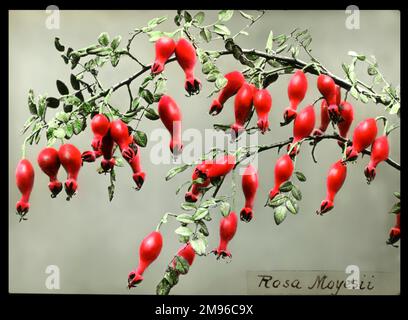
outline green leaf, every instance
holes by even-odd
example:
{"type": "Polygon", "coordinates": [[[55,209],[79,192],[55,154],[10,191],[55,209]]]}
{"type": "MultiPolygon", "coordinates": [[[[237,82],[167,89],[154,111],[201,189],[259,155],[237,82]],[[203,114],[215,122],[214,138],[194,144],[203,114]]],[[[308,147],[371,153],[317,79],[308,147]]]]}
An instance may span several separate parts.
{"type": "Polygon", "coordinates": [[[185,10],[184,13],[184,18],[187,23],[192,21],[192,17],[190,13],[189,12],[185,10]]]}
{"type": "Polygon", "coordinates": [[[177,216],[176,220],[182,223],[188,224],[190,223],[194,223],[194,221],[191,216],[191,215],[183,213],[177,216]]]}
{"type": "Polygon", "coordinates": [[[228,202],[222,201],[219,207],[220,207],[221,214],[225,217],[229,215],[230,211],[230,204],[228,202]]]}
{"type": "Polygon", "coordinates": [[[34,93],[32,89],[29,90],[28,99],[28,104],[29,110],[32,115],[37,115],[37,107],[34,100],[34,93]]]}
{"type": "Polygon", "coordinates": [[[271,30],[268,37],[265,48],[266,52],[268,53],[272,52],[273,44],[273,31],[271,30]]]}
{"type": "Polygon", "coordinates": [[[55,37],[54,42],[55,47],[58,51],[62,52],[66,49],[65,48],[60,42],[60,39],[57,37],[55,37]]]}
{"type": "Polygon", "coordinates": [[[58,91],[61,95],[65,95],[69,94],[69,92],[68,88],[62,81],[58,80],[57,79],[56,84],[58,91]]]}
{"type": "Polygon", "coordinates": [[[294,172],[297,178],[300,182],[305,182],[307,180],[305,175],[302,172],[296,171],[294,172]]]}
{"type": "Polygon", "coordinates": [[[229,29],[225,26],[223,25],[217,24],[213,26],[213,28],[214,32],[220,35],[222,35],[229,36],[231,33],[229,29]]]}
{"type": "Polygon", "coordinates": [[[209,237],[209,232],[207,227],[204,221],[201,220],[197,222],[199,226],[199,232],[203,234],[203,236],[207,237],[208,235],[209,237]]]}
{"type": "Polygon", "coordinates": [[[282,46],[281,46],[276,50],[276,54],[279,54],[280,53],[286,49],[288,45],[286,44],[282,46]]]}
{"type": "Polygon", "coordinates": [[[200,206],[206,208],[214,206],[218,205],[217,204],[216,200],[213,198],[209,198],[211,199],[208,199],[203,202],[202,202],[200,206]]]}
{"type": "Polygon", "coordinates": [[[115,37],[112,41],[110,45],[112,49],[112,50],[116,50],[120,44],[121,40],[121,36],[119,35],[115,37]]]}
{"type": "Polygon", "coordinates": [[[155,103],[154,102],[154,97],[153,95],[149,90],[145,89],[140,93],[142,94],[140,94],[143,99],[149,104],[155,103]]]}
{"type": "Polygon", "coordinates": [[[288,192],[292,190],[293,185],[291,181],[287,181],[283,183],[282,183],[280,187],[279,186],[279,191],[282,192],[288,192]]]}
{"type": "Polygon", "coordinates": [[[146,133],[142,131],[138,130],[135,130],[135,132],[133,136],[137,145],[139,145],[141,147],[146,147],[148,139],[146,133]]]}
{"type": "Polygon", "coordinates": [[[391,108],[389,110],[389,114],[394,114],[398,113],[398,112],[400,109],[400,103],[397,103],[393,104],[391,108]]]}
{"type": "Polygon", "coordinates": [[[235,10],[220,10],[218,14],[218,20],[224,22],[228,21],[232,18],[234,11],[235,10]]]}
{"type": "Polygon", "coordinates": [[[391,209],[390,212],[391,214],[395,214],[400,213],[400,202],[396,203],[395,203],[391,209]]]}
{"type": "Polygon", "coordinates": [[[206,28],[201,29],[200,33],[199,33],[202,39],[207,42],[207,43],[211,41],[212,37],[212,35],[211,31],[207,30],[209,29],[205,27],[206,28]]]}
{"type": "Polygon", "coordinates": [[[398,199],[400,199],[400,193],[398,192],[394,192],[393,195],[398,199]]]}
{"type": "Polygon", "coordinates": [[[69,115],[67,113],[63,112],[58,112],[55,116],[56,119],[60,121],[66,123],[64,122],[68,122],[69,118],[69,115]]]}
{"type": "MultiPolygon", "coordinates": [[[[372,65],[370,65],[367,70],[367,73],[371,76],[373,76],[378,74],[378,71],[376,67],[372,65]]],[[[381,75],[379,75],[379,80],[381,80],[381,75]]],[[[378,81],[377,79],[376,81],[378,81]]]]}
{"type": "Polygon", "coordinates": [[[199,12],[198,13],[194,15],[193,20],[195,21],[196,25],[201,25],[204,21],[205,17],[205,13],[201,11],[199,12]]]}
{"type": "Polygon", "coordinates": [[[215,84],[216,87],[220,90],[226,86],[228,82],[228,81],[221,73],[217,78],[215,84]]]}
{"type": "Polygon", "coordinates": [[[176,167],[173,168],[169,170],[165,178],[166,181],[168,181],[173,178],[173,177],[179,173],[180,173],[186,170],[189,166],[188,164],[183,164],[183,165],[176,167]]]}
{"type": "Polygon", "coordinates": [[[189,211],[194,210],[194,212],[197,208],[195,204],[190,202],[185,202],[181,204],[181,209],[186,210],[184,211],[189,211]]]}
{"type": "Polygon", "coordinates": [[[242,11],[239,11],[239,13],[240,13],[243,18],[244,16],[244,18],[249,20],[252,21],[254,20],[254,17],[253,16],[246,13],[242,11]]]}
{"type": "Polygon", "coordinates": [[[296,200],[300,201],[302,198],[302,194],[299,188],[295,185],[293,185],[292,188],[291,193],[296,200]]]}
{"type": "Polygon", "coordinates": [[[204,240],[205,239],[199,238],[189,241],[192,247],[196,253],[196,254],[201,256],[206,254],[206,244],[204,240]]]}
{"type": "Polygon", "coordinates": [[[115,53],[110,56],[111,65],[114,67],[116,67],[118,64],[120,60],[120,56],[121,58],[120,54],[117,54],[115,53]]]}
{"type": "Polygon", "coordinates": [[[71,74],[70,77],[70,81],[71,85],[74,90],[79,90],[80,88],[80,84],[78,80],[74,74],[71,74]]]}
{"type": "Polygon", "coordinates": [[[274,212],[274,219],[276,224],[278,225],[282,223],[285,219],[287,215],[287,210],[286,206],[280,206],[276,208],[274,212]]]}
{"type": "Polygon", "coordinates": [[[100,34],[98,38],[98,43],[103,46],[105,46],[105,47],[109,45],[109,37],[108,33],[104,32],[100,34]]]}
{"type": "Polygon", "coordinates": [[[191,236],[193,233],[193,232],[190,228],[183,226],[179,226],[181,227],[178,227],[175,231],[176,234],[187,237],[191,236]]]}
{"type": "Polygon", "coordinates": [[[207,214],[208,216],[209,212],[207,208],[200,207],[200,209],[199,207],[195,213],[194,213],[192,217],[194,221],[197,221],[203,219],[207,214]]]}
{"type": "Polygon", "coordinates": [[[59,139],[63,139],[65,136],[65,131],[64,129],[60,127],[60,128],[57,129],[53,131],[53,134],[55,138],[59,139]]]}
{"type": "Polygon", "coordinates": [[[68,113],[72,112],[73,108],[73,107],[72,105],[68,105],[64,104],[63,107],[63,111],[67,113],[68,113]]]}
{"type": "Polygon", "coordinates": [[[207,78],[207,81],[212,82],[216,81],[218,77],[220,74],[220,72],[218,70],[214,70],[212,71],[208,74],[206,78],[207,78]]]}
{"type": "Polygon", "coordinates": [[[190,266],[189,267],[188,261],[184,258],[180,256],[176,256],[175,259],[175,270],[176,270],[181,274],[187,274],[190,266]]]}
{"type": "Polygon", "coordinates": [[[290,199],[288,199],[285,203],[285,205],[289,212],[293,213],[291,214],[296,214],[297,212],[296,207],[295,209],[294,202],[290,199]]]}
{"type": "Polygon", "coordinates": [[[112,201],[114,196],[115,185],[113,184],[112,184],[108,186],[108,193],[109,201],[112,201]]]}
{"type": "Polygon", "coordinates": [[[351,86],[350,93],[357,101],[359,98],[359,94],[356,88],[353,86],[352,88],[351,86]]]}
{"type": "Polygon", "coordinates": [[[68,139],[70,139],[72,137],[73,133],[73,124],[71,123],[67,123],[65,130],[66,132],[65,138],[68,139]]]}
{"type": "Polygon", "coordinates": [[[149,119],[150,120],[158,120],[160,117],[157,113],[153,108],[147,108],[145,113],[145,117],[149,119]]]}
{"type": "Polygon", "coordinates": [[[202,66],[202,71],[204,74],[208,74],[213,70],[216,68],[212,61],[209,61],[205,62],[202,66]]]}
{"type": "Polygon", "coordinates": [[[73,122],[73,130],[75,135],[78,135],[82,130],[82,124],[81,120],[77,119],[76,118],[73,122]]]}
{"type": "Polygon", "coordinates": [[[368,98],[365,94],[361,93],[359,96],[360,100],[364,103],[367,103],[368,102],[368,98]]]}
{"type": "Polygon", "coordinates": [[[40,96],[38,100],[38,116],[41,118],[43,118],[45,114],[46,106],[46,98],[41,96],[40,96]]]}
{"type": "Polygon", "coordinates": [[[82,102],[78,97],[74,96],[68,96],[64,98],[64,101],[66,104],[78,106],[82,104],[82,102]]]}
{"type": "Polygon", "coordinates": [[[285,203],[287,196],[284,194],[277,194],[273,199],[272,201],[268,201],[268,206],[273,207],[278,207],[285,203]]]}

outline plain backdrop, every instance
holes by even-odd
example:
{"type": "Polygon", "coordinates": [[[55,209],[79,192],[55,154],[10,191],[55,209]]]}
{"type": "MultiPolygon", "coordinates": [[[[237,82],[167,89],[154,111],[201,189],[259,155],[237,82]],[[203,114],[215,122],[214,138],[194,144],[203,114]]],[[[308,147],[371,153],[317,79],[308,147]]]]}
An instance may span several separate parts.
{"type": "MultiPolygon", "coordinates": [[[[122,35],[122,46],[126,45],[129,34],[135,28],[145,26],[151,18],[167,15],[169,19],[159,26],[158,30],[171,31],[177,27],[173,24],[174,11],[61,11],[60,29],[46,29],[47,12],[43,11],[10,11],[9,16],[9,200],[9,292],[52,292],[45,287],[47,265],[57,265],[60,273],[60,293],[106,293],[129,294],[126,288],[128,272],[137,265],[139,243],[155,227],[165,212],[181,213],[180,203],[184,201],[184,190],[176,196],[175,191],[179,185],[190,178],[191,172],[187,171],[168,182],[163,179],[172,165],[153,165],[149,158],[150,145],[141,150],[143,168],[148,174],[141,192],[134,191],[129,167],[118,168],[116,191],[113,202],[109,202],[107,192],[109,178],[96,172],[97,164],[86,164],[80,173],[78,194],[67,203],[63,194],[52,200],[47,189],[48,180],[36,163],[36,156],[46,142],[44,135],[39,145],[28,146],[27,156],[34,164],[36,174],[28,221],[19,223],[14,206],[20,195],[14,183],[15,168],[21,156],[21,148],[24,138],[19,132],[28,116],[27,93],[31,87],[36,94],[58,95],[55,83],[57,78],[69,84],[70,67],[63,62],[53,43],[55,37],[60,37],[62,43],[77,49],[95,43],[99,34],[105,30],[112,37],[122,35]]],[[[263,153],[259,159],[260,183],[253,221],[248,224],[240,223],[235,237],[229,246],[234,256],[230,264],[215,260],[214,256],[198,257],[187,276],[183,276],[171,294],[247,294],[246,271],[267,270],[343,270],[350,264],[359,266],[361,270],[400,273],[400,250],[384,244],[395,218],[387,213],[396,200],[392,193],[399,190],[400,172],[385,164],[380,164],[375,181],[368,186],[362,171],[370,158],[364,157],[348,167],[348,177],[335,202],[334,210],[321,218],[314,213],[325,196],[325,177],[329,166],[341,156],[339,147],[332,141],[323,141],[316,150],[317,164],[313,163],[308,145],[304,145],[295,165],[309,178],[302,186],[303,198],[299,215],[290,215],[279,227],[275,224],[272,210],[263,206],[268,192],[273,184],[273,167],[278,156],[276,150],[263,153]]],[[[250,36],[241,36],[237,42],[243,47],[263,50],[270,30],[275,34],[288,33],[297,27],[308,29],[313,38],[312,52],[331,72],[344,77],[340,63],[350,61],[349,50],[368,55],[374,54],[387,80],[395,85],[400,83],[400,15],[398,11],[360,11],[360,29],[349,30],[345,26],[345,11],[269,11],[261,21],[248,30],[250,36]]],[[[222,114],[215,118],[207,114],[211,99],[206,96],[213,90],[198,66],[195,71],[204,84],[200,95],[185,97],[183,73],[175,63],[167,65],[165,74],[168,79],[168,91],[179,104],[183,113],[183,129],[195,128],[201,131],[215,123],[233,123],[233,101],[227,103],[222,114]]],[[[171,219],[162,229],[164,245],[161,255],[146,272],[144,282],[130,293],[153,294],[167,264],[180,245],[174,232],[178,224],[171,219]]],[[[291,137],[292,125],[280,128],[283,110],[288,106],[287,85],[290,75],[285,75],[270,86],[269,90],[273,97],[273,108],[270,115],[271,132],[260,138],[260,143],[270,143],[291,137]]],[[[124,56],[115,70],[108,63],[100,72],[101,82],[106,88],[137,72],[139,65],[124,56]]],[[[355,108],[355,119],[351,131],[363,118],[385,114],[384,107],[372,103],[364,104],[349,97],[355,108]]],[[[148,65],[154,58],[154,47],[143,34],[133,41],[132,53],[148,65]]],[[[209,250],[217,246],[219,212],[215,211],[209,224],[209,250]]],[[[398,130],[390,135],[390,158],[400,162],[400,136],[398,130]]],[[[91,133],[89,129],[70,140],[82,151],[90,149],[91,133]]],[[[242,70],[242,66],[229,56],[218,60],[220,71],[242,70]]],[[[129,106],[127,93],[124,87],[113,95],[112,102],[123,110],[129,106]]],[[[301,107],[318,97],[314,76],[307,75],[310,89],[301,107]]],[[[247,24],[236,11],[228,26],[235,33],[247,24]]],[[[159,121],[144,120],[138,128],[148,133],[162,125],[159,121]]],[[[369,81],[365,66],[357,69],[359,78],[369,81]]],[[[214,22],[217,12],[206,11],[206,22],[214,22]]],[[[236,199],[237,211],[243,204],[243,197],[239,188],[236,199]]],[[[219,194],[228,194],[231,184],[228,178],[219,194]]],[[[216,42],[203,48],[222,49],[224,44],[216,42]]],[[[135,92],[141,82],[135,81],[131,87],[135,92]]],[[[65,174],[61,168],[59,179],[65,181],[65,174]]],[[[396,116],[388,116],[392,122],[400,122],[396,116]]],[[[48,117],[52,116],[54,110],[49,110],[48,117]]]]}

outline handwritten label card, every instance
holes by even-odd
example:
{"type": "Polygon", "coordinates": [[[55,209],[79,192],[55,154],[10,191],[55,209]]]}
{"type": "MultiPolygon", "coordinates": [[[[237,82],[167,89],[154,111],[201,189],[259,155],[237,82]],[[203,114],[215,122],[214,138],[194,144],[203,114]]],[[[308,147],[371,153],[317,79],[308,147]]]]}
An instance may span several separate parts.
{"type": "Polygon", "coordinates": [[[247,271],[247,288],[248,294],[257,295],[396,295],[400,294],[400,274],[388,272],[375,272],[355,270],[343,271],[288,271],[279,270],[277,271],[247,271]]]}

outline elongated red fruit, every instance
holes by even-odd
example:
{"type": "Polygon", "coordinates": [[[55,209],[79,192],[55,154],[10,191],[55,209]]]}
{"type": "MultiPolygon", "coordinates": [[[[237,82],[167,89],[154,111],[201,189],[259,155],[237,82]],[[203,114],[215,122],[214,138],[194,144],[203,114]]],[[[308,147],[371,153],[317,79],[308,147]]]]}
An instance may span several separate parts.
{"type": "Polygon", "coordinates": [[[173,98],[167,95],[163,95],[160,100],[158,106],[158,110],[160,118],[163,123],[171,135],[170,148],[171,152],[175,155],[179,155],[181,152],[183,147],[181,137],[181,129],[182,115],[181,111],[179,107],[173,98]]]}
{"type": "Polygon", "coordinates": [[[326,184],[326,188],[327,193],[326,195],[326,199],[321,202],[320,210],[316,211],[317,214],[322,215],[327,212],[334,208],[334,200],[336,195],[341,188],[346,178],[347,174],[347,166],[341,162],[341,159],[333,164],[330,168],[327,177],[326,184]]]}
{"type": "MultiPolygon", "coordinates": [[[[202,193],[201,189],[207,187],[210,183],[210,179],[206,178],[203,183],[196,183],[192,184],[190,191],[186,192],[185,197],[185,201],[188,202],[195,202],[198,200],[198,196],[202,193]]],[[[193,181],[199,178],[200,171],[205,172],[206,168],[204,167],[208,164],[204,161],[203,162],[195,167],[193,171],[192,177],[192,181],[193,181]]]]}
{"type": "Polygon", "coordinates": [[[231,128],[234,132],[236,138],[244,129],[244,124],[248,119],[253,103],[253,94],[256,89],[254,85],[246,83],[244,83],[239,90],[234,100],[235,123],[231,125],[231,128]]]}
{"type": "Polygon", "coordinates": [[[155,46],[155,60],[151,68],[151,73],[153,74],[157,74],[161,73],[164,69],[164,66],[167,61],[175,51],[176,47],[176,43],[175,42],[172,38],[166,37],[161,37],[156,41],[155,46]]]}
{"type": "Polygon", "coordinates": [[[139,250],[139,261],[137,269],[130,272],[128,276],[128,288],[134,287],[138,284],[143,281],[143,274],[150,264],[156,260],[161,252],[163,241],[161,233],[157,231],[154,231],[144,238],[140,245],[139,250]]]}
{"type": "Polygon", "coordinates": [[[47,147],[43,149],[38,155],[37,160],[38,164],[41,169],[49,178],[49,182],[48,187],[51,192],[51,197],[55,197],[61,192],[62,188],[62,183],[58,180],[57,175],[61,164],[59,158],[57,150],[51,147],[47,147]]]}
{"type": "Polygon", "coordinates": [[[258,187],[258,174],[256,168],[249,164],[245,170],[242,179],[242,188],[245,198],[245,204],[244,208],[240,211],[240,219],[243,221],[248,222],[252,220],[253,216],[253,207],[258,187]]]}
{"type": "Polygon", "coordinates": [[[190,95],[199,93],[201,87],[201,83],[199,79],[194,76],[194,68],[197,60],[195,48],[193,46],[189,41],[184,38],[178,40],[175,51],[176,58],[179,64],[183,70],[185,74],[185,89],[190,95]]]}
{"type": "Polygon", "coordinates": [[[16,204],[16,208],[17,214],[23,218],[28,211],[30,207],[29,200],[33,186],[34,182],[34,169],[31,163],[28,159],[22,159],[18,164],[15,172],[16,184],[18,188],[22,195],[20,199],[16,204]]]}
{"type": "Polygon", "coordinates": [[[377,129],[376,120],[373,118],[367,118],[359,123],[353,131],[353,135],[352,146],[347,148],[346,155],[347,156],[345,161],[353,161],[357,159],[359,153],[371,145],[374,141],[377,135],[377,129]]]}
{"type": "Polygon", "coordinates": [[[101,162],[101,166],[104,172],[108,172],[109,171],[113,168],[116,163],[116,161],[113,155],[114,142],[110,132],[110,129],[102,139],[101,144],[101,151],[103,158],[101,162]]]}
{"type": "Polygon", "coordinates": [[[282,184],[290,179],[292,175],[294,168],[293,162],[291,158],[288,154],[285,154],[279,158],[276,162],[274,169],[274,185],[273,189],[270,190],[269,195],[269,199],[272,201],[279,192],[279,188],[282,184]]]}
{"type": "Polygon", "coordinates": [[[399,241],[401,236],[400,229],[400,213],[397,213],[396,216],[396,223],[394,227],[390,229],[389,236],[389,238],[386,243],[390,245],[392,245],[399,241]]]}
{"type": "MultiPolygon", "coordinates": [[[[190,267],[193,263],[195,258],[195,252],[193,248],[190,243],[186,243],[188,244],[182,246],[178,251],[176,255],[178,257],[184,258],[187,262],[190,267]]],[[[172,262],[173,268],[177,267],[176,266],[177,261],[175,257],[172,262]]],[[[180,273],[179,271],[176,272],[180,273]]]]}
{"type": "Polygon", "coordinates": [[[121,151],[123,157],[126,161],[130,162],[135,155],[134,149],[130,145],[133,141],[133,137],[129,134],[129,130],[126,124],[122,120],[118,119],[111,122],[110,129],[110,133],[114,141],[119,147],[121,151]]]}
{"type": "Polygon", "coordinates": [[[132,159],[129,163],[132,169],[133,173],[133,179],[136,185],[136,190],[140,190],[144,183],[146,174],[143,171],[141,167],[140,160],[140,151],[138,146],[134,144],[134,148],[136,148],[135,156],[132,159]]]}
{"type": "Polygon", "coordinates": [[[287,146],[288,152],[292,148],[291,154],[289,155],[293,157],[299,153],[299,149],[297,143],[311,134],[315,125],[315,113],[313,105],[309,105],[301,110],[295,119],[293,129],[293,142],[287,146]]]}
{"type": "Polygon", "coordinates": [[[231,155],[223,155],[225,156],[221,156],[216,159],[212,161],[208,161],[205,167],[203,167],[197,168],[197,171],[201,177],[205,179],[209,178],[211,179],[219,177],[224,176],[230,172],[234,167],[236,163],[236,159],[235,156],[231,155]]]}
{"type": "Polygon", "coordinates": [[[335,121],[336,119],[339,115],[339,109],[337,103],[339,99],[338,97],[340,94],[333,79],[329,76],[321,74],[318,78],[317,81],[317,85],[318,89],[328,103],[328,110],[330,118],[335,121]]]}
{"type": "Polygon", "coordinates": [[[234,96],[245,82],[245,79],[241,72],[237,71],[234,71],[224,75],[228,82],[226,85],[220,92],[217,98],[213,100],[213,101],[210,107],[209,114],[213,115],[213,116],[218,114],[222,111],[224,103],[231,97],[234,96]]]}
{"type": "Polygon", "coordinates": [[[323,99],[321,103],[320,112],[320,124],[319,128],[314,129],[312,135],[319,136],[323,135],[324,133],[327,129],[330,122],[330,120],[328,112],[328,107],[327,103],[325,99],[323,99]]]}
{"type": "Polygon", "coordinates": [[[221,256],[222,258],[229,257],[233,257],[228,249],[228,244],[233,238],[237,230],[238,220],[237,216],[235,212],[231,211],[228,216],[222,218],[220,222],[220,226],[219,230],[220,236],[220,241],[218,247],[211,252],[216,254],[218,260],[221,256]]]}
{"type": "Polygon", "coordinates": [[[78,187],[77,178],[82,164],[81,155],[80,151],[72,144],[64,144],[60,146],[58,154],[61,163],[67,173],[67,179],[64,185],[67,196],[68,194],[68,199],[74,195],[78,187]]]}
{"type": "Polygon", "coordinates": [[[100,150],[102,137],[105,136],[109,129],[110,123],[109,119],[103,114],[97,114],[92,118],[91,123],[91,129],[94,134],[94,137],[91,144],[93,148],[93,150],[97,151],[100,150]]]}
{"type": "Polygon", "coordinates": [[[307,79],[303,71],[297,70],[292,76],[288,85],[288,95],[290,106],[286,108],[283,116],[285,124],[290,123],[297,115],[296,111],[298,106],[303,100],[305,96],[307,91],[308,85],[307,79]]]}
{"type": "MultiPolygon", "coordinates": [[[[346,139],[348,139],[348,132],[352,123],[354,119],[354,113],[353,106],[349,103],[343,100],[340,104],[340,118],[338,122],[337,123],[337,128],[338,126],[340,136],[346,139]]],[[[344,143],[338,140],[338,144],[342,147],[343,147],[344,143]]]]}
{"type": "Polygon", "coordinates": [[[269,123],[268,116],[270,111],[272,107],[272,98],[267,89],[258,89],[255,93],[254,95],[253,102],[258,118],[257,125],[263,135],[269,128],[269,123]]]}
{"type": "Polygon", "coordinates": [[[370,162],[365,168],[364,172],[368,183],[375,179],[376,173],[376,168],[380,162],[387,160],[389,155],[389,145],[388,138],[385,134],[375,139],[374,143],[372,144],[371,151],[370,162]]]}

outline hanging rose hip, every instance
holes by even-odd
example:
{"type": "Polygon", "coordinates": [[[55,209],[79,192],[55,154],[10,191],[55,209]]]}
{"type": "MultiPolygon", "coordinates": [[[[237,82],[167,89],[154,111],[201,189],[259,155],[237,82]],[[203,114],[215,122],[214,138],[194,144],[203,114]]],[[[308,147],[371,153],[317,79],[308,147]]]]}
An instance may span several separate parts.
{"type": "Polygon", "coordinates": [[[170,148],[171,152],[175,155],[179,155],[183,148],[181,136],[181,126],[182,116],[181,111],[179,107],[173,98],[167,95],[163,95],[160,100],[158,106],[158,110],[160,118],[163,123],[171,135],[170,148]]]}
{"type": "MultiPolygon", "coordinates": [[[[340,104],[340,119],[337,123],[337,128],[338,126],[340,136],[344,138],[344,139],[348,139],[348,132],[352,123],[354,119],[354,113],[353,106],[349,103],[343,100],[340,104]]],[[[339,145],[342,146],[345,144],[343,142],[339,141],[339,145]]]]}
{"type": "Polygon", "coordinates": [[[328,112],[330,117],[334,122],[339,116],[339,109],[337,103],[339,93],[335,83],[333,79],[329,76],[321,74],[318,78],[317,81],[317,85],[318,89],[328,104],[328,112]]]}
{"type": "Polygon", "coordinates": [[[103,158],[101,162],[101,166],[104,172],[107,172],[111,170],[115,166],[116,162],[115,157],[114,159],[113,154],[114,142],[109,129],[106,135],[102,138],[101,145],[101,151],[103,158]]]}
{"type": "Polygon", "coordinates": [[[360,153],[365,149],[371,145],[374,141],[377,135],[377,129],[376,120],[373,118],[367,118],[359,123],[356,127],[353,132],[353,137],[352,146],[347,148],[345,161],[353,161],[357,159],[359,153],[360,153]]]}
{"type": "Polygon", "coordinates": [[[123,158],[128,162],[132,160],[135,155],[134,148],[130,146],[133,141],[133,137],[130,135],[129,130],[126,124],[122,120],[118,119],[111,122],[110,129],[110,133],[114,141],[119,147],[121,151],[123,158]]]}
{"type": "Polygon", "coordinates": [[[91,144],[92,148],[96,151],[100,150],[101,145],[101,141],[108,131],[110,126],[110,122],[108,118],[103,114],[97,114],[92,118],[91,123],[91,129],[94,135],[94,137],[91,144]]]}
{"type": "Polygon", "coordinates": [[[386,243],[390,245],[392,245],[399,241],[401,236],[400,229],[400,213],[397,213],[396,216],[396,222],[394,227],[390,229],[389,236],[389,238],[386,243]]]}
{"type": "Polygon", "coordinates": [[[241,87],[245,83],[245,79],[241,72],[237,71],[232,72],[228,73],[224,76],[227,80],[227,84],[223,88],[216,99],[214,99],[210,107],[209,114],[214,116],[221,112],[226,101],[237,93],[241,87]]]}
{"type": "Polygon", "coordinates": [[[295,119],[293,129],[293,139],[292,143],[288,145],[287,150],[291,150],[290,152],[290,156],[293,157],[299,153],[299,149],[298,144],[301,140],[309,136],[312,132],[315,125],[315,113],[313,105],[309,105],[301,110],[295,119]]]}
{"type": "Polygon", "coordinates": [[[294,120],[297,115],[297,109],[298,105],[302,102],[305,96],[307,91],[308,85],[307,79],[303,71],[299,70],[293,74],[290,80],[287,91],[290,104],[290,106],[285,109],[283,117],[284,119],[284,124],[287,124],[294,120]]]}
{"type": "Polygon", "coordinates": [[[269,128],[269,123],[268,116],[270,111],[272,107],[272,98],[267,89],[258,89],[255,93],[253,98],[253,102],[258,118],[257,125],[263,135],[269,128]]]}
{"type": "Polygon", "coordinates": [[[380,162],[387,160],[389,155],[389,144],[387,135],[384,135],[377,138],[372,145],[371,150],[370,162],[365,168],[364,173],[367,179],[367,183],[370,183],[375,178],[376,174],[376,168],[380,162]]]}
{"type": "Polygon", "coordinates": [[[242,188],[245,198],[245,204],[244,208],[240,211],[240,217],[241,221],[248,222],[252,220],[253,216],[253,208],[256,195],[258,187],[258,174],[256,168],[249,164],[245,170],[242,179],[242,188]]]}
{"type": "Polygon", "coordinates": [[[129,162],[129,164],[133,172],[133,179],[136,185],[136,190],[140,190],[142,187],[145,180],[146,175],[143,171],[141,167],[140,160],[140,151],[138,146],[134,144],[133,146],[135,149],[135,155],[129,162]]]}
{"type": "MultiPolygon", "coordinates": [[[[202,189],[207,187],[210,183],[210,179],[206,178],[202,183],[196,183],[192,184],[190,191],[186,192],[185,197],[185,201],[188,202],[195,202],[198,200],[198,196],[202,193],[202,189]]],[[[205,172],[206,170],[207,161],[203,161],[203,162],[195,167],[193,171],[192,177],[192,181],[197,180],[199,177],[200,172],[205,172]]]]}
{"type": "Polygon", "coordinates": [[[346,178],[347,174],[347,168],[345,164],[340,160],[333,164],[330,168],[327,176],[326,185],[327,190],[326,199],[321,202],[320,210],[316,211],[317,214],[322,215],[327,212],[334,208],[334,198],[341,188],[346,178]]]}
{"type": "Polygon", "coordinates": [[[292,175],[294,168],[293,162],[291,158],[288,154],[284,154],[286,155],[281,156],[276,162],[274,169],[274,185],[273,189],[270,190],[269,195],[269,199],[272,201],[279,192],[279,188],[282,184],[290,179],[292,175]]]}
{"type": "Polygon", "coordinates": [[[231,129],[232,129],[236,138],[244,129],[244,124],[248,119],[253,103],[253,97],[256,90],[255,86],[251,84],[244,83],[239,90],[234,100],[234,105],[235,123],[231,125],[231,129]]]}
{"type": "Polygon", "coordinates": [[[314,129],[312,135],[316,136],[320,136],[324,134],[327,129],[330,122],[330,118],[329,118],[327,101],[324,98],[321,103],[320,112],[320,124],[319,128],[314,129]]]}
{"type": "Polygon", "coordinates": [[[65,190],[68,197],[67,199],[71,198],[75,193],[78,187],[77,179],[82,163],[81,154],[79,150],[75,146],[71,144],[64,144],[60,146],[58,154],[61,163],[67,173],[67,179],[64,184],[65,190]]]}
{"type": "Polygon", "coordinates": [[[195,168],[200,177],[207,179],[207,178],[211,179],[219,177],[224,176],[230,172],[234,167],[236,163],[235,156],[231,155],[225,155],[221,156],[214,160],[206,162],[206,166],[195,168]]]}
{"type": "Polygon", "coordinates": [[[62,188],[62,183],[57,179],[57,175],[61,164],[60,161],[57,150],[51,147],[47,147],[43,149],[38,155],[37,160],[38,164],[41,169],[49,178],[49,182],[48,187],[51,192],[51,197],[54,198],[61,192],[62,188]]]}
{"type": "Polygon", "coordinates": [[[156,41],[155,46],[155,60],[151,68],[151,73],[154,74],[158,74],[162,72],[163,72],[165,64],[175,51],[176,47],[176,43],[175,42],[172,38],[166,37],[161,37],[156,41]]]}
{"type": "Polygon", "coordinates": [[[138,284],[143,281],[143,274],[149,266],[153,262],[157,259],[161,251],[163,242],[162,236],[160,232],[154,231],[144,238],[140,245],[139,250],[139,261],[137,269],[130,272],[128,276],[128,288],[134,287],[138,284]]]}
{"type": "Polygon", "coordinates": [[[228,216],[222,218],[220,222],[219,235],[220,233],[220,241],[218,247],[211,252],[216,254],[218,260],[221,256],[223,258],[227,257],[231,258],[232,256],[228,249],[228,245],[236,233],[238,224],[238,220],[237,216],[235,212],[231,211],[228,216]]]}
{"type": "Polygon", "coordinates": [[[198,94],[201,88],[201,83],[199,79],[194,77],[194,68],[197,60],[195,48],[193,46],[189,41],[184,38],[178,40],[175,51],[176,58],[179,64],[183,70],[185,74],[185,90],[190,94],[198,94]]]}
{"type": "Polygon", "coordinates": [[[31,163],[28,159],[22,159],[18,164],[15,172],[16,184],[18,188],[22,195],[20,199],[16,204],[16,210],[17,214],[21,216],[20,222],[29,210],[30,206],[29,201],[34,182],[34,169],[31,163]]]}

